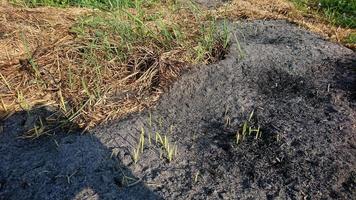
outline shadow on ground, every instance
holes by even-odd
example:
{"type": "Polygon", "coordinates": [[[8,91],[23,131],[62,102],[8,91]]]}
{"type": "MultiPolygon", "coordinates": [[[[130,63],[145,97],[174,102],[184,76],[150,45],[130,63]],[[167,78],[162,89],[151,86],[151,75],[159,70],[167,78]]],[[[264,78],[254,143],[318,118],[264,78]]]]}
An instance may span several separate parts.
{"type": "Polygon", "coordinates": [[[34,116],[48,117],[54,113],[45,107],[40,108],[36,108],[27,112],[18,112],[7,119],[1,121],[2,131],[0,141],[0,200],[35,199],[161,199],[134,176],[129,169],[124,166],[122,162],[112,155],[112,151],[100,142],[98,138],[91,134],[81,133],[67,133],[63,130],[59,130],[54,135],[48,136],[44,136],[34,140],[20,138],[24,135],[26,127],[34,116]]]}

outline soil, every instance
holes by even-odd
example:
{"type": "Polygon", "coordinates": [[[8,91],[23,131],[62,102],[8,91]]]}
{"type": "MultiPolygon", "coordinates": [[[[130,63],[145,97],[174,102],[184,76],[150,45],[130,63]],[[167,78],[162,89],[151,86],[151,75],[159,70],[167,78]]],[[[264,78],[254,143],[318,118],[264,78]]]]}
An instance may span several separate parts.
{"type": "Polygon", "coordinates": [[[4,121],[0,141],[0,199],[275,199],[353,199],[356,195],[356,114],[356,54],[351,50],[328,41],[285,21],[233,22],[230,26],[239,42],[232,37],[231,51],[223,61],[213,65],[196,67],[183,75],[163,96],[157,106],[153,109],[102,125],[87,133],[59,133],[34,140],[27,140],[19,138],[23,134],[25,125],[36,115],[47,116],[53,111],[46,108],[38,108],[25,113],[17,113],[4,121]],[[156,131],[168,135],[171,146],[177,145],[177,154],[170,163],[165,153],[155,141],[149,144],[147,135],[151,134],[153,139],[156,131]],[[236,134],[253,111],[250,126],[262,128],[262,135],[256,139],[253,134],[236,144],[236,134]],[[145,149],[135,165],[132,156],[141,135],[141,127],[146,131],[145,149]]]}

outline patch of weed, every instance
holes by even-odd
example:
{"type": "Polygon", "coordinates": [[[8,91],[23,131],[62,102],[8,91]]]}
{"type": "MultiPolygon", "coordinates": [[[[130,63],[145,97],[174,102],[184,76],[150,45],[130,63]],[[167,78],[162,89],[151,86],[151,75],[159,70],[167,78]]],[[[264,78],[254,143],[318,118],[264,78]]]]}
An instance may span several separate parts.
{"type": "Polygon", "coordinates": [[[335,25],[339,25],[345,27],[352,28],[356,28],[356,0],[291,0],[296,4],[298,8],[306,12],[317,12],[323,16],[329,21],[335,25]]]}
{"type": "Polygon", "coordinates": [[[346,43],[355,44],[356,44],[356,33],[350,33],[349,35],[345,40],[346,43]]]}
{"type": "Polygon", "coordinates": [[[241,129],[237,131],[236,136],[236,144],[238,144],[245,140],[247,136],[251,136],[251,135],[255,134],[255,138],[256,140],[262,136],[262,132],[259,125],[258,126],[257,128],[252,126],[252,120],[254,116],[254,111],[252,111],[249,116],[248,120],[245,121],[241,127],[241,129]]]}
{"type": "Polygon", "coordinates": [[[141,133],[136,148],[133,149],[132,157],[134,161],[135,165],[138,162],[140,155],[144,153],[144,150],[147,145],[151,148],[158,148],[160,153],[160,158],[163,159],[165,158],[168,162],[172,162],[175,157],[176,157],[178,149],[178,146],[170,141],[169,136],[173,134],[173,126],[171,125],[168,132],[164,134],[162,128],[162,118],[159,118],[159,127],[156,127],[157,130],[155,132],[154,130],[151,112],[150,114],[149,112],[148,124],[149,124],[148,131],[147,130],[146,132],[144,128],[141,128],[141,133]],[[154,131],[155,138],[153,143],[151,140],[151,136],[154,131]],[[148,145],[147,143],[145,138],[149,139],[148,140],[148,145]]]}

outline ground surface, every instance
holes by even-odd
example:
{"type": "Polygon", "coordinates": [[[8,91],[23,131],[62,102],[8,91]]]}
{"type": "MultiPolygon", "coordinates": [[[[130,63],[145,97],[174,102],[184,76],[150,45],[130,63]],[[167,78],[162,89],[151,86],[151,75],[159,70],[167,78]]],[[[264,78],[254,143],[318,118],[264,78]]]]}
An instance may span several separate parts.
{"type": "MultiPolygon", "coordinates": [[[[231,28],[239,39],[242,52],[235,41],[228,57],[220,63],[208,66],[199,66],[183,75],[162,98],[157,106],[149,112],[139,113],[118,121],[99,126],[88,134],[58,134],[34,140],[24,140],[18,137],[23,134],[23,127],[32,120],[27,113],[18,113],[3,122],[3,128],[0,139],[0,199],[188,199],[353,199],[356,190],[355,85],[355,53],[349,49],[324,40],[285,21],[258,21],[232,24],[231,28]],[[145,148],[137,163],[133,162],[132,155],[138,143],[141,128],[145,129],[146,134],[156,132],[167,133],[172,144],[177,144],[177,154],[171,163],[167,162],[165,152],[160,150],[154,141],[149,145],[146,136],[145,148]],[[254,114],[251,121],[256,126],[260,126],[264,133],[256,141],[252,135],[237,145],[235,135],[253,110],[254,114]]],[[[44,108],[30,111],[32,115],[50,115],[51,111],[44,108]]]]}
{"type": "MultiPolygon", "coordinates": [[[[246,19],[252,20],[271,19],[287,20],[320,35],[325,39],[343,44],[351,49],[355,49],[355,44],[346,39],[356,33],[354,29],[335,26],[320,16],[312,13],[299,11],[289,0],[197,0],[198,6],[189,3],[180,5],[189,8],[187,13],[171,13],[175,16],[163,14],[167,19],[169,30],[174,29],[172,22],[181,22],[189,27],[186,33],[194,35],[191,45],[184,45],[190,42],[184,39],[183,43],[177,44],[175,39],[168,42],[178,49],[161,49],[162,45],[152,45],[146,37],[139,37],[143,41],[134,40],[138,50],[132,54],[127,51],[113,55],[105,46],[115,47],[121,45],[113,28],[118,25],[102,18],[110,19],[113,12],[102,12],[96,9],[73,7],[57,8],[43,6],[54,5],[47,1],[30,1],[35,4],[41,2],[48,2],[42,6],[33,8],[19,6],[9,3],[14,1],[0,0],[0,119],[13,113],[38,104],[44,104],[63,108],[58,111],[67,116],[75,116],[74,122],[89,129],[102,122],[121,118],[129,114],[141,111],[155,104],[163,92],[181,73],[185,67],[190,67],[192,63],[212,63],[221,58],[214,58],[225,53],[225,48],[221,48],[220,39],[212,39],[217,42],[214,48],[202,48],[201,43],[204,47],[211,45],[209,31],[201,31],[207,35],[199,33],[203,24],[213,24],[210,17],[220,20],[227,19],[231,21],[246,19]],[[85,30],[104,32],[111,38],[108,46],[106,39],[98,41],[98,51],[93,52],[88,50],[97,47],[91,45],[96,34],[83,37],[81,32],[85,30]],[[109,29],[104,25],[96,26],[94,21],[101,21],[107,23],[109,29]],[[195,25],[191,24],[197,16],[197,9],[200,16],[195,25]],[[88,24],[81,28],[77,25],[87,20],[88,24]],[[111,58],[118,56],[123,56],[129,58],[124,60],[111,58]],[[141,74],[142,70],[147,72],[144,77],[133,74],[141,74]],[[210,56],[202,54],[212,51],[210,56]],[[135,70],[130,69],[136,64],[135,70]],[[126,78],[133,75],[134,79],[126,78]],[[148,51],[151,47],[155,49],[148,51]]],[[[146,12],[149,16],[142,18],[152,30],[157,29],[150,26],[157,10],[165,11],[169,7],[174,9],[168,3],[164,6],[148,6],[146,12]]],[[[165,36],[158,29],[155,35],[160,37],[165,36]]],[[[16,2],[30,2],[27,0],[16,0],[16,2]]],[[[119,23],[123,20],[113,20],[119,23]]],[[[126,30],[119,28],[125,34],[126,30]]],[[[134,8],[129,11],[135,13],[134,8]]],[[[157,19],[158,25],[161,19],[157,19]]],[[[150,41],[156,43],[156,39],[150,41]]]]}

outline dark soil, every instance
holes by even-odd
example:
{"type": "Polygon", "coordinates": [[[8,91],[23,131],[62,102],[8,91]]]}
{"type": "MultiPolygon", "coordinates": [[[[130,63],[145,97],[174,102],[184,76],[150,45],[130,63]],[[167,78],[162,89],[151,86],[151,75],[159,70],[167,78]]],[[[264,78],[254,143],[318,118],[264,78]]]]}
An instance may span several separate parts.
{"type": "MultiPolygon", "coordinates": [[[[60,133],[35,140],[25,140],[19,138],[30,115],[20,112],[3,122],[3,132],[0,138],[0,199],[312,199],[353,199],[356,195],[356,114],[356,54],[347,48],[329,42],[286,21],[257,21],[230,25],[241,44],[233,42],[230,53],[225,60],[213,65],[199,66],[183,75],[162,98],[156,108],[98,127],[90,133],[79,134],[68,134],[60,133]],[[150,146],[147,136],[144,151],[136,165],[133,161],[132,156],[138,142],[142,127],[146,134],[156,131],[168,134],[172,144],[178,145],[178,153],[172,162],[168,162],[166,155],[154,141],[150,146]],[[254,109],[251,125],[262,127],[262,136],[256,140],[253,134],[237,145],[235,136],[254,109]]],[[[30,111],[32,115],[49,113],[43,109],[30,111]]]]}

